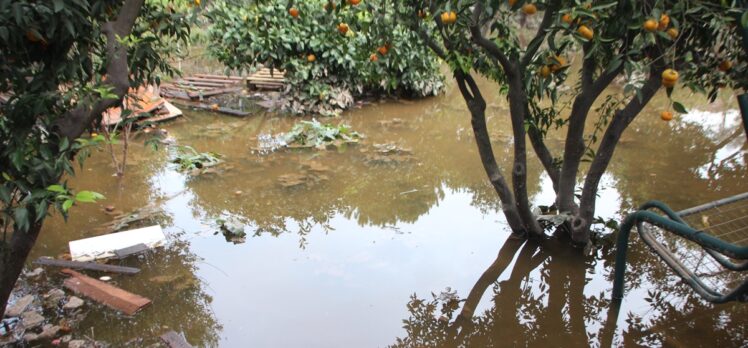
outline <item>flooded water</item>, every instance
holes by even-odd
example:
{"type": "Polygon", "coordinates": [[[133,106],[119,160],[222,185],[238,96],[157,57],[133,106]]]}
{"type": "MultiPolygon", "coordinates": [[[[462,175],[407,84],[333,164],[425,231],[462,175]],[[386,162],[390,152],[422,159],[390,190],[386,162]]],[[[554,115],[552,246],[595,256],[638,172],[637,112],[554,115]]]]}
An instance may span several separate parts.
{"type": "MultiPolygon", "coordinates": [[[[84,331],[120,347],[134,337],[155,337],[170,329],[183,332],[192,345],[232,347],[338,347],[431,346],[607,346],[746,346],[748,311],[740,304],[712,306],[699,300],[634,236],[630,256],[629,288],[618,317],[609,314],[613,259],[610,242],[588,258],[555,238],[540,245],[508,239],[508,228],[477,155],[466,109],[458,91],[452,85],[444,96],[420,101],[388,101],[348,112],[341,118],[321,121],[345,122],[366,136],[360,143],[328,151],[292,150],[257,153],[258,141],[288,130],[299,119],[265,114],[241,118],[187,110],[184,118],[162,125],[178,144],[226,155],[220,172],[191,177],[181,173],[169,161],[174,152],[163,145],[157,151],[144,146],[145,135],[134,140],[124,180],[116,179],[108,152],[96,152],[76,177],[69,179],[72,187],[100,192],[108,198],[100,203],[75,206],[67,224],[59,216],[48,221],[31,257],[56,256],[67,251],[67,242],[101,233],[98,228],[113,219],[102,208],[110,203],[123,213],[146,206],[164,211],[150,220],[164,226],[170,244],[143,259],[129,259],[124,264],[144,269],[138,276],[115,276],[116,285],[154,300],[152,306],[133,317],[123,317],[106,308],[95,308],[82,325],[84,331]],[[248,234],[245,241],[229,241],[217,231],[216,218],[240,220],[248,234]],[[382,153],[383,144],[402,151],[393,156],[382,153]]],[[[618,219],[646,200],[659,199],[681,209],[748,190],[746,175],[746,141],[732,97],[707,107],[699,97],[687,97],[693,112],[667,124],[659,119],[659,111],[666,103],[664,93],[626,132],[600,192],[598,216],[618,219]]],[[[490,129],[499,162],[506,169],[511,161],[511,139],[505,99],[497,95],[489,103],[490,129]]],[[[552,204],[553,192],[537,161],[531,158],[529,186],[535,204],[552,204]]],[[[549,144],[558,152],[561,146],[559,134],[550,134],[549,144]]]]}

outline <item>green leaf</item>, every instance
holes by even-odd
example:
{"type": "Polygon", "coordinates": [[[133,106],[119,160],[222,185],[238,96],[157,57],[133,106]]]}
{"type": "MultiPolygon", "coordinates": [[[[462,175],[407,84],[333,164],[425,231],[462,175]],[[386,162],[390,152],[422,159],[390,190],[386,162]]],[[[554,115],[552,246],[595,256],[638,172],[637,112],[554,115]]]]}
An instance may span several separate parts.
{"type": "Polygon", "coordinates": [[[687,114],[688,112],[688,111],[681,103],[677,102],[673,102],[673,107],[676,112],[683,114],[687,114]]]}
{"type": "Polygon", "coordinates": [[[24,232],[28,230],[29,226],[28,210],[24,207],[19,207],[14,210],[14,216],[13,218],[18,229],[24,232]]]}
{"type": "Polygon", "coordinates": [[[63,212],[65,212],[66,213],[72,206],[74,202],[72,199],[68,199],[63,202],[62,207],[63,212]]]}
{"type": "Polygon", "coordinates": [[[47,190],[52,192],[59,193],[66,193],[67,191],[63,186],[59,185],[51,185],[47,187],[47,190]]]}
{"type": "Polygon", "coordinates": [[[75,196],[75,200],[80,202],[87,203],[93,203],[100,199],[104,199],[104,196],[98,193],[90,191],[79,191],[75,196]]]}

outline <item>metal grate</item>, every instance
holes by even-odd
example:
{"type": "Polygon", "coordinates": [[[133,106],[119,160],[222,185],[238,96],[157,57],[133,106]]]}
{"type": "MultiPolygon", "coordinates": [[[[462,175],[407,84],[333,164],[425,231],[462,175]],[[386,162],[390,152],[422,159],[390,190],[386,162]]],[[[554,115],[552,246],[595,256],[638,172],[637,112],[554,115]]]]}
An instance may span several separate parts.
{"type": "MultiPolygon", "coordinates": [[[[679,212],[684,221],[695,229],[701,230],[732,244],[743,246],[748,245],[748,195],[744,194],[726,200],[714,202],[679,212]]],[[[684,266],[693,271],[707,285],[718,291],[725,291],[733,288],[743,281],[745,274],[728,270],[723,267],[701,248],[698,244],[670,233],[666,233],[654,226],[646,224],[659,241],[665,246],[682,262],[684,266]]]]}

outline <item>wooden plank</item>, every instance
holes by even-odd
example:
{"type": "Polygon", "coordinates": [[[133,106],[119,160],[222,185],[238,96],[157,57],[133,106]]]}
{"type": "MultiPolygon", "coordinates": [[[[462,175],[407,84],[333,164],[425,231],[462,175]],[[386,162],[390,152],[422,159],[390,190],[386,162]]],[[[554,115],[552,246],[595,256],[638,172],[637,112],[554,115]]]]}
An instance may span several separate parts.
{"type": "Polygon", "coordinates": [[[271,78],[255,77],[251,77],[247,80],[249,83],[256,82],[264,82],[281,83],[285,83],[285,79],[281,78],[271,78]]]}
{"type": "Polygon", "coordinates": [[[114,309],[122,312],[127,315],[133,315],[145,307],[151,304],[151,300],[147,298],[131,293],[114,286],[84,275],[69,269],[61,271],[72,276],[64,281],[63,285],[74,292],[83,295],[114,309]]]}
{"type": "Polygon", "coordinates": [[[203,97],[207,97],[212,96],[228,93],[237,92],[239,92],[243,89],[240,87],[231,87],[233,88],[228,88],[216,89],[203,92],[189,92],[189,96],[194,99],[198,98],[202,95],[203,97]]]}
{"type": "Polygon", "coordinates": [[[178,86],[199,87],[226,87],[227,85],[228,84],[218,83],[207,82],[191,81],[180,80],[176,82],[178,86]]]}
{"type": "Polygon", "coordinates": [[[161,340],[165,344],[170,348],[192,348],[193,346],[188,343],[182,336],[174,331],[170,331],[160,336],[161,340]]]}
{"type": "Polygon", "coordinates": [[[95,271],[115,273],[132,274],[136,274],[140,272],[140,269],[132,267],[117,266],[113,265],[101,264],[93,262],[84,262],[61,260],[46,258],[39,258],[32,263],[47,266],[63,267],[68,268],[83,269],[95,271]]]}
{"type": "Polygon", "coordinates": [[[141,253],[146,251],[150,249],[148,246],[142,243],[140,243],[135,245],[128,247],[120,249],[114,251],[115,256],[120,259],[124,258],[128,256],[141,253]]]}
{"type": "Polygon", "coordinates": [[[217,75],[213,74],[196,74],[193,76],[204,78],[218,78],[234,80],[240,81],[244,79],[244,77],[234,76],[217,75]]]}
{"type": "Polygon", "coordinates": [[[232,85],[241,83],[242,82],[238,80],[222,79],[213,79],[207,78],[191,77],[187,77],[182,80],[198,82],[216,83],[219,83],[225,85],[232,85]]]}
{"type": "Polygon", "coordinates": [[[114,251],[120,249],[141,243],[145,244],[153,248],[166,244],[166,238],[160,226],[155,225],[148,227],[98,236],[69,242],[70,253],[73,260],[78,261],[90,261],[96,259],[114,257],[114,251]]]}

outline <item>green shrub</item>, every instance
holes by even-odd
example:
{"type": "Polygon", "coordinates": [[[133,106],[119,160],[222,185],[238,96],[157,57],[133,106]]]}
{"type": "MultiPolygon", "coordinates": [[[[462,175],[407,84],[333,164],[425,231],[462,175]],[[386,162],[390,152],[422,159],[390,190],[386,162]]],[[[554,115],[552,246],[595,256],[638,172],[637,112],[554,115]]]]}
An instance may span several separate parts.
{"type": "Polygon", "coordinates": [[[249,70],[260,65],[286,71],[287,86],[284,109],[296,114],[308,112],[330,115],[353,105],[354,99],[367,95],[378,96],[395,94],[410,97],[420,97],[438,94],[443,89],[443,78],[440,73],[438,60],[420,41],[415,33],[408,28],[393,21],[394,12],[393,3],[379,0],[366,0],[357,5],[346,5],[343,1],[333,2],[315,0],[290,2],[286,0],[273,0],[239,6],[222,1],[215,2],[207,15],[212,24],[209,30],[210,41],[215,43],[209,47],[210,53],[230,69],[249,70]],[[345,34],[338,28],[342,22],[349,28],[345,34]],[[291,7],[299,11],[295,18],[289,12],[291,7]]]}

